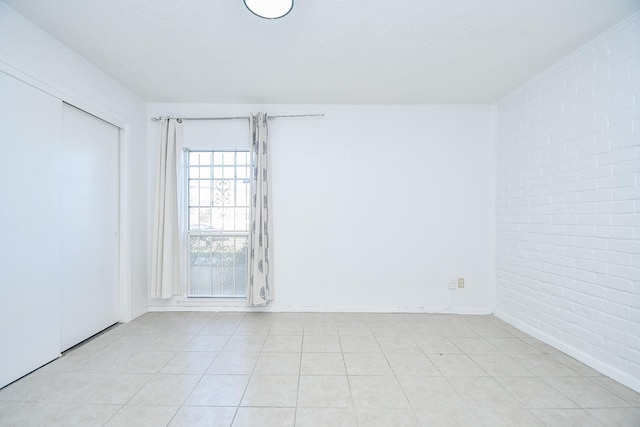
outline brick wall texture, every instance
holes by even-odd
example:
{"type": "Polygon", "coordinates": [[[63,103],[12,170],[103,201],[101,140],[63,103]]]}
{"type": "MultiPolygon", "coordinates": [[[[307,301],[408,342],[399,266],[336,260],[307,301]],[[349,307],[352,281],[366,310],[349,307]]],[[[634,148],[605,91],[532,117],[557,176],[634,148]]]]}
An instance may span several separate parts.
{"type": "Polygon", "coordinates": [[[636,14],[497,104],[496,206],[496,313],[501,313],[605,365],[625,373],[634,381],[640,381],[640,14],[636,14]]]}

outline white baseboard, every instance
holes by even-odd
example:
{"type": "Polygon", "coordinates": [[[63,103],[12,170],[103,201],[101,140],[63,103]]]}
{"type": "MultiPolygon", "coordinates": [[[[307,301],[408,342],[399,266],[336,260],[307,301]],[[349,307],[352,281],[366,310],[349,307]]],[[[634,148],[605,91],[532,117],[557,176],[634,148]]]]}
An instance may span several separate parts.
{"type": "Polygon", "coordinates": [[[278,306],[248,307],[244,301],[240,302],[234,301],[187,300],[165,305],[150,305],[147,310],[151,312],[174,311],[214,311],[237,312],[282,312],[311,313],[315,312],[364,313],[414,313],[439,314],[484,315],[491,314],[491,309],[486,307],[477,307],[446,309],[435,307],[391,307],[369,306],[278,306]]]}
{"type": "Polygon", "coordinates": [[[563,341],[525,323],[497,309],[494,313],[496,317],[524,332],[565,353],[599,372],[628,387],[640,393],[640,379],[632,376],[632,375],[593,357],[567,344],[563,341]]]}

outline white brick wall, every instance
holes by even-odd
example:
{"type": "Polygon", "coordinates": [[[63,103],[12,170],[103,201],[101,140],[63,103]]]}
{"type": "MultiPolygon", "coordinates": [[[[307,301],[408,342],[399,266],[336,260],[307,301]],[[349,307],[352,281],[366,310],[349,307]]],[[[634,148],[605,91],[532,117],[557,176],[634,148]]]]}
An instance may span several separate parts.
{"type": "Polygon", "coordinates": [[[532,333],[635,389],[640,390],[640,14],[636,14],[522,88],[500,101],[497,107],[496,276],[496,315],[532,333]]]}

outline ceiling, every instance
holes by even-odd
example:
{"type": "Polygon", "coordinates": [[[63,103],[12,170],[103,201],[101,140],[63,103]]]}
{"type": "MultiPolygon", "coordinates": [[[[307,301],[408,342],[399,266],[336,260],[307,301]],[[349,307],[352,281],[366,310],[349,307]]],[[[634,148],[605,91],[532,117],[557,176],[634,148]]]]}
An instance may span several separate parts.
{"type": "Polygon", "coordinates": [[[239,0],[1,0],[149,102],[324,104],[458,104],[493,103],[508,93],[640,8],[639,0],[297,0],[291,13],[279,20],[263,20],[249,12],[239,0]]]}

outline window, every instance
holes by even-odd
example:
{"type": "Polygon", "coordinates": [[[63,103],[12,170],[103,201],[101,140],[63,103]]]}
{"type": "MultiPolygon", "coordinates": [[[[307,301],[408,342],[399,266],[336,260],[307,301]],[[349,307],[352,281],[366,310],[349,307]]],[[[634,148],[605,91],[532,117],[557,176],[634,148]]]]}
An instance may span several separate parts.
{"type": "Polygon", "coordinates": [[[189,250],[188,297],[244,297],[246,281],[248,236],[250,216],[250,152],[246,150],[235,150],[231,151],[189,151],[187,172],[188,198],[188,244],[189,250]]]}

